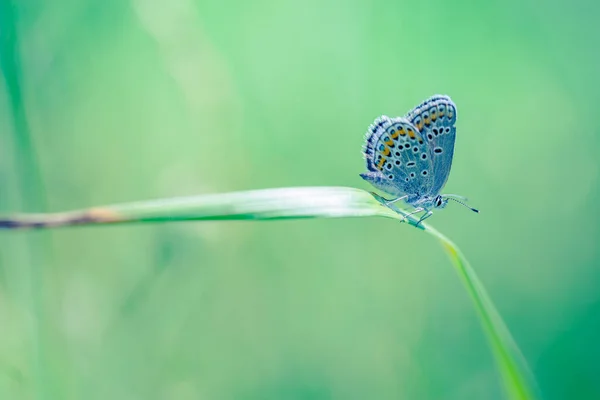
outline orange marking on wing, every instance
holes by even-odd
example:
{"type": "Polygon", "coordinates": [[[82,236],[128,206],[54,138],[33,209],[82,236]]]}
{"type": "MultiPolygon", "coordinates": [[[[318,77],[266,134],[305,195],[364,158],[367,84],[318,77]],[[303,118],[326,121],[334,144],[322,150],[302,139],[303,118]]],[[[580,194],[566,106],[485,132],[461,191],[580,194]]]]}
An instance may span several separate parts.
{"type": "Polygon", "coordinates": [[[406,134],[405,130],[403,129],[405,128],[400,128],[399,131],[398,131],[401,136],[405,136],[406,134]]]}
{"type": "Polygon", "coordinates": [[[427,117],[424,117],[424,121],[426,125],[428,125],[432,122],[431,121],[429,116],[425,116],[427,117]]]}
{"type": "Polygon", "coordinates": [[[396,139],[399,135],[398,131],[395,131],[395,132],[391,134],[391,138],[394,139],[396,139]]]}
{"type": "Polygon", "coordinates": [[[385,163],[386,159],[387,158],[383,157],[382,158],[377,166],[378,169],[381,170],[383,169],[383,164],[385,163]]]}
{"type": "Polygon", "coordinates": [[[437,109],[433,108],[432,108],[430,112],[432,121],[436,121],[437,117],[437,109]]]}
{"type": "Polygon", "coordinates": [[[383,152],[382,154],[385,156],[388,156],[389,155],[391,151],[389,147],[386,147],[383,152]]]}
{"type": "Polygon", "coordinates": [[[408,134],[411,139],[415,139],[416,136],[414,132],[412,131],[414,130],[409,129],[408,132],[408,134]]]}

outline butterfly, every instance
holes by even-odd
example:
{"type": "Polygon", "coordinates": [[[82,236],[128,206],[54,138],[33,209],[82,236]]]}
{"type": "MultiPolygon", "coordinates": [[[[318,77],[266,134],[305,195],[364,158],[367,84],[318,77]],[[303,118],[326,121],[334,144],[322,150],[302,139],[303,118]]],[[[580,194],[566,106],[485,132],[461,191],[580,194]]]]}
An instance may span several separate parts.
{"type": "Polygon", "coordinates": [[[383,115],[377,118],[369,127],[366,133],[366,141],[363,151],[368,172],[359,175],[375,187],[394,197],[390,200],[384,199],[388,205],[402,199],[416,209],[406,216],[425,211],[416,225],[433,214],[432,208],[444,208],[451,199],[476,212],[480,211],[467,205],[464,197],[456,195],[441,195],[440,193],[448,178],[452,164],[456,134],[456,126],[457,112],[456,107],[450,97],[443,95],[434,95],[410,111],[406,116],[393,118],[383,115]]]}

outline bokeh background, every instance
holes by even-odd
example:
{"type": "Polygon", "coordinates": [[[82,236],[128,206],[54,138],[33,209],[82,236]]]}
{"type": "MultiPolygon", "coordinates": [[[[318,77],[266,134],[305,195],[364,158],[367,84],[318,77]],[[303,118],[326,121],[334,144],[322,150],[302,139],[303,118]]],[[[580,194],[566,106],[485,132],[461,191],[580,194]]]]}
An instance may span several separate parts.
{"type": "MultiPolygon", "coordinates": [[[[365,169],[360,151],[366,126],[379,114],[401,115],[434,93],[450,94],[458,107],[458,132],[453,169],[445,192],[466,195],[482,212],[479,216],[453,203],[429,220],[460,246],[484,282],[521,349],[547,399],[600,399],[600,331],[599,172],[600,130],[598,126],[600,3],[592,0],[557,1],[515,0],[485,2],[463,1],[209,1],[173,0],[12,2],[3,0],[0,7],[2,78],[0,82],[0,212],[54,211],[144,199],[262,188],[310,185],[368,187],[357,175],[365,169]]],[[[504,397],[493,359],[469,299],[446,256],[432,237],[388,219],[352,219],[273,222],[186,223],[69,229],[49,232],[3,232],[0,236],[0,399],[54,398],[119,399],[499,399],[504,397]]]]}

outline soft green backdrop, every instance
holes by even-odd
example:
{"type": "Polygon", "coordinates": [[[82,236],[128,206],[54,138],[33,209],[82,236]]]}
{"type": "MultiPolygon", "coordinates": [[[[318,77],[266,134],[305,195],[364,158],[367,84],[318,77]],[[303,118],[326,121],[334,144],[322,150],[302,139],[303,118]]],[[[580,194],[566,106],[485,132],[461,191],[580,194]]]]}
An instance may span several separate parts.
{"type": "MultiPolygon", "coordinates": [[[[401,115],[433,93],[450,94],[459,107],[458,134],[453,170],[445,192],[466,195],[482,212],[479,216],[453,203],[429,221],[459,244],[481,277],[527,359],[547,399],[600,398],[600,343],[600,211],[598,98],[599,80],[600,3],[592,0],[473,2],[427,1],[215,1],[174,0],[13,2],[0,1],[0,29],[3,63],[0,84],[0,212],[57,210],[142,199],[271,187],[315,185],[368,187],[357,175],[365,168],[360,152],[365,129],[378,114],[401,115]]],[[[41,233],[2,233],[0,237],[0,398],[30,399],[41,389],[50,399],[499,399],[504,397],[491,355],[470,302],[441,248],[426,234],[389,220],[357,219],[277,222],[192,223],[72,229],[41,233]]]]}

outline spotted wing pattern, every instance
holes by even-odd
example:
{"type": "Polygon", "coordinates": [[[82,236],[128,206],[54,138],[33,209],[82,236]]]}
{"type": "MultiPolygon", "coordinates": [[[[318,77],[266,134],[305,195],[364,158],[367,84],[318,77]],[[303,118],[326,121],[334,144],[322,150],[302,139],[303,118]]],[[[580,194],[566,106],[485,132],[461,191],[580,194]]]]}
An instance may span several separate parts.
{"type": "Polygon", "coordinates": [[[456,106],[448,96],[442,95],[434,95],[408,113],[405,118],[416,127],[422,136],[428,148],[428,153],[432,160],[433,166],[433,182],[427,195],[434,196],[438,194],[446,183],[450,172],[453,156],[456,133],[456,129],[455,125],[457,117],[457,113],[456,106]]]}
{"type": "Polygon", "coordinates": [[[405,195],[409,195],[409,199],[419,197],[423,194],[430,192],[434,182],[431,155],[428,149],[428,145],[415,126],[404,118],[390,118],[386,116],[381,116],[375,120],[366,132],[366,143],[363,149],[366,161],[368,172],[360,175],[376,187],[391,195],[399,197],[405,195]]]}

